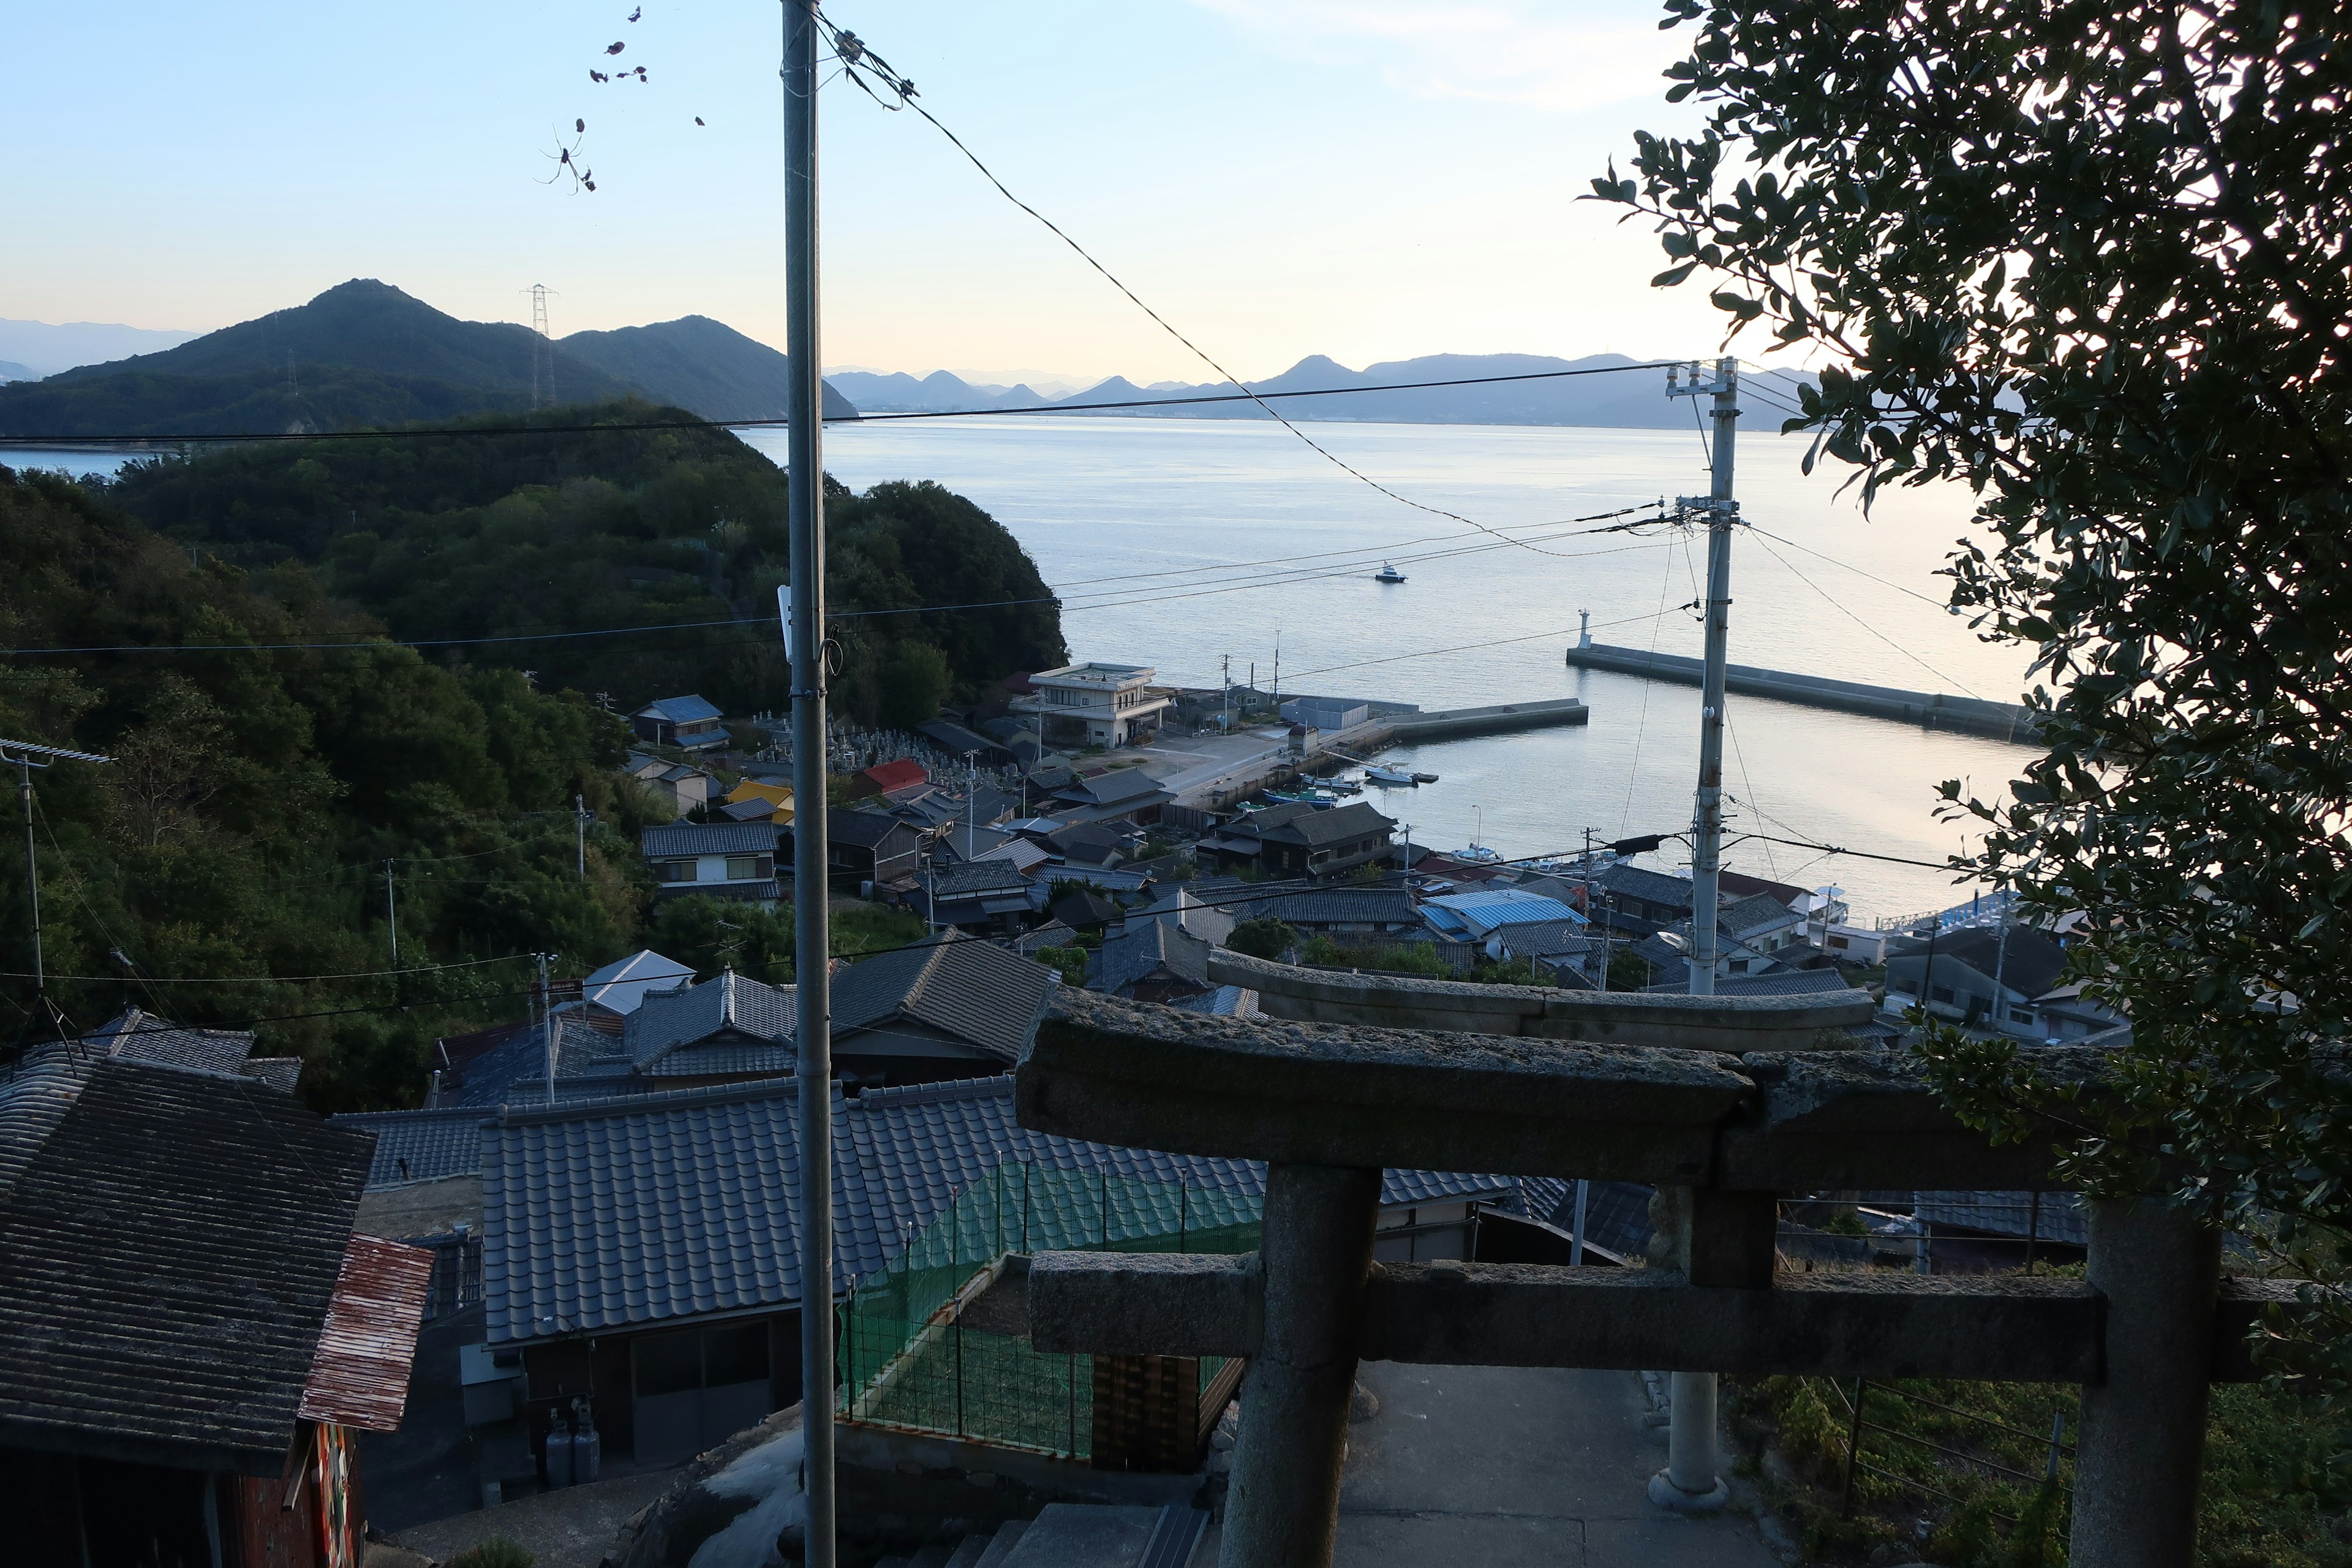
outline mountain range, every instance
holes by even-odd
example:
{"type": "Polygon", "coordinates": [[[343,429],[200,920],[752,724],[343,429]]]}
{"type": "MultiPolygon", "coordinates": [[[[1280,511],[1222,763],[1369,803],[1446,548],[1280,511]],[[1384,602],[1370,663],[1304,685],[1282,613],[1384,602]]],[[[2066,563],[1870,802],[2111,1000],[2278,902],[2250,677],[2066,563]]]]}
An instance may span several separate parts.
{"type": "MultiPolygon", "coordinates": [[[[1285,416],[1295,420],[1574,426],[1629,428],[1684,428],[1691,422],[1688,405],[1665,399],[1661,374],[1631,368],[1645,363],[1610,353],[1572,360],[1527,354],[1437,355],[1375,363],[1356,372],[1323,355],[1309,356],[1279,375],[1254,384],[1252,390],[1273,398],[1285,416]],[[1410,384],[1514,376],[1529,378],[1452,386],[1413,386],[1410,384]],[[1345,396],[1278,396],[1275,395],[1345,391],[1345,396]]],[[[1257,404],[1240,398],[1234,384],[1157,384],[1146,388],[1117,375],[1062,398],[1045,398],[1025,385],[1005,388],[972,386],[945,370],[924,376],[837,371],[829,381],[866,413],[1044,409],[1082,411],[1104,404],[1145,405],[1097,412],[1161,417],[1265,419],[1270,416],[1257,404]],[[1231,396],[1231,403],[1187,400],[1231,396]]]]}
{"type": "MultiPolygon", "coordinates": [[[[461,321],[381,281],[353,279],[310,301],[163,350],[0,385],[0,434],[59,436],[209,434],[373,426],[532,405],[534,335],[520,324],[461,321]]],[[[697,316],[645,327],[572,334],[547,348],[552,399],[570,405],[641,396],[711,419],[782,418],[788,366],[786,356],[714,321],[697,316]]],[[[855,407],[828,389],[825,414],[852,416],[855,407]]]]}

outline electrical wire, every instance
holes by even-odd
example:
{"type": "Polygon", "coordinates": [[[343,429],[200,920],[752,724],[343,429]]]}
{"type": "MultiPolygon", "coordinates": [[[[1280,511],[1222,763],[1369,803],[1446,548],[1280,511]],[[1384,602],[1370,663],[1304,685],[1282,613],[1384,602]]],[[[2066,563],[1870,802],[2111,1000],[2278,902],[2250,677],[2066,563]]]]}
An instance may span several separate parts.
{"type": "Polygon", "coordinates": [[[1948,861],[1937,862],[1859,850],[1839,846],[1824,845],[1806,840],[1754,834],[1741,834],[1732,843],[1758,840],[1819,851],[1824,856],[1834,855],[1948,871],[1958,869],[1948,861]]]}
{"type": "MultiPolygon", "coordinates": [[[[1578,629],[1562,627],[1537,633],[1442,648],[1384,657],[1297,672],[1297,679],[1372,666],[1566,636],[1578,629]]],[[[1627,625],[1655,619],[1651,616],[1635,616],[1604,623],[1590,629],[1605,629],[1610,626],[1627,625]]],[[[1677,611],[1691,606],[1675,606],[1677,611]]],[[[1672,609],[1660,614],[1672,614],[1672,609]]]]}
{"type": "Polygon", "coordinates": [[[1878,575],[1851,563],[1759,527],[1750,521],[1745,523],[1754,532],[1764,538],[1772,540],[1850,571],[1940,610],[1950,611],[1952,607],[1948,600],[1939,600],[1900,584],[1878,575]]]}
{"type": "MultiPolygon", "coordinates": [[[[1630,819],[1630,809],[1637,781],[1640,757],[1646,732],[1646,713],[1649,692],[1654,682],[1644,679],[1641,681],[1641,700],[1637,715],[1636,739],[1629,768],[1628,785],[1621,815],[1619,837],[1626,837],[1624,829],[1630,819]]],[[[1658,611],[1654,620],[1653,637],[1650,652],[1654,662],[1659,637],[1667,610],[1666,605],[1671,581],[1673,555],[1669,552],[1662,583],[1658,611]]]]}
{"type": "MultiPolygon", "coordinates": [[[[1050,219],[1013,193],[994,173],[956,134],[916,100],[914,85],[853,35],[837,26],[819,7],[814,13],[851,79],[869,98],[887,110],[910,109],[931,125],[1007,200],[1053,234],[1161,329],[1256,405],[1312,450],[1358,481],[1398,503],[1508,541],[1511,537],[1462,514],[1415,500],[1378,481],[1324,447],[1150,306],[1106,266],[1050,219]],[[864,81],[859,68],[872,71],[898,99],[895,109],[864,81]]],[[[1513,539],[1510,542],[1538,554],[1555,553],[1513,539]]]]}
{"type": "MultiPolygon", "coordinates": [[[[203,977],[166,977],[140,974],[139,978],[149,984],[282,984],[339,980],[383,978],[431,973],[530,959],[531,954],[516,954],[500,957],[397,969],[299,975],[264,975],[203,977]]],[[[47,978],[63,981],[105,983],[123,980],[121,975],[87,975],[50,973],[47,978]]],[[[0,978],[35,978],[30,973],[0,972],[0,978]]]]}
{"type": "Polygon", "coordinates": [[[1913,652],[1878,630],[1857,614],[1849,609],[1805,574],[1769,543],[1762,543],[1762,547],[1793,574],[1843,614],[1883,642],[1941,680],[1958,688],[1971,697],[1985,700],[1980,695],[1964,682],[1943,673],[1913,652]]]}

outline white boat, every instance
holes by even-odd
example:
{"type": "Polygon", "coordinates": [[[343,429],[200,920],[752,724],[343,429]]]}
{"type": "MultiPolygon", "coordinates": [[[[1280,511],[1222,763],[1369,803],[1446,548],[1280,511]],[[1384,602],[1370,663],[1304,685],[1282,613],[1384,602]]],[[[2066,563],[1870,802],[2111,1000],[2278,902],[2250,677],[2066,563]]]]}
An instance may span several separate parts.
{"type": "Polygon", "coordinates": [[[1456,858],[1465,861],[1484,864],[1498,862],[1503,858],[1497,850],[1474,843],[1463,850],[1456,852],[1456,858]]]}
{"type": "Polygon", "coordinates": [[[1415,775],[1403,770],[1380,765],[1368,765],[1364,771],[1364,778],[1370,782],[1385,785],[1410,786],[1417,783],[1415,775]]]}
{"type": "Polygon", "coordinates": [[[1375,581],[1384,584],[1402,584],[1407,580],[1404,574],[1398,572],[1392,564],[1384,563],[1382,569],[1375,577],[1375,581]]]}

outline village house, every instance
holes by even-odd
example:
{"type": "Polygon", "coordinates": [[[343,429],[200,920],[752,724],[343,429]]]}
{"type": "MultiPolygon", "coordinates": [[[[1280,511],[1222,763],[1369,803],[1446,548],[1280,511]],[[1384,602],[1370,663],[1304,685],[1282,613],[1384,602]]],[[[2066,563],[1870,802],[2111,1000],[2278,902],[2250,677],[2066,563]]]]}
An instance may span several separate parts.
{"type": "MultiPolygon", "coordinates": [[[[1716,973],[1718,979],[1765,973],[1788,966],[1792,959],[1812,956],[1814,951],[1805,941],[1804,916],[1766,894],[1756,894],[1717,907],[1716,973]]],[[[1691,923],[1685,919],[1633,944],[1631,950],[1658,971],[1667,983],[1690,971],[1691,923]]]]}
{"type": "Polygon", "coordinates": [[[1144,825],[1159,820],[1160,808],[1173,796],[1140,768],[1116,768],[1097,774],[1075,778],[1066,785],[1053,792],[1052,798],[1060,817],[1068,822],[1127,821],[1144,825]]]}
{"type": "Polygon", "coordinates": [[[978,861],[935,866],[925,870],[909,897],[910,906],[935,927],[949,927],[991,934],[1009,934],[1025,928],[1044,900],[1044,890],[1008,858],[985,858],[978,861]]]}
{"type": "Polygon", "coordinates": [[[632,753],[623,771],[665,801],[675,815],[681,817],[695,810],[709,806],[718,782],[698,768],[657,758],[632,753]]]}
{"type": "Polygon", "coordinates": [[[2058,985],[2067,963],[2064,948],[2047,933],[2031,927],[2012,924],[1942,932],[1931,938],[1898,941],[1889,949],[1885,1006],[1892,1013],[1924,1005],[1930,1015],[1943,1020],[2032,1040],[2074,1040],[2113,1027],[2121,1021],[2115,1013],[2083,999],[2079,984],[2058,985]]]}
{"type": "Polygon", "coordinates": [[[786,783],[746,778],[740,781],[723,798],[723,808],[732,820],[745,821],[765,820],[785,825],[793,818],[794,798],[793,787],[786,783]]]}
{"type": "MultiPolygon", "coordinates": [[[[263,1080],[204,1061],[201,1037],[196,1060],[173,1064],[81,1043],[36,1047],[0,1075],[0,1250],[9,1282],[0,1293],[0,1463],[9,1498],[5,1560],[28,1564],[237,1563],[333,1568],[359,1561],[365,1528],[355,1433],[399,1428],[432,1260],[430,1253],[352,1233],[373,1144],[365,1131],[334,1126],[263,1080]]],[[[173,1050],[151,1034],[140,1048],[173,1050]]]]}
{"type": "Polygon", "coordinates": [[[899,759],[871,765],[852,774],[845,793],[851,799],[866,799],[876,796],[892,797],[930,787],[929,774],[921,763],[911,759],[899,759]]]}
{"type": "Polygon", "coordinates": [[[777,875],[779,829],[771,822],[699,824],[681,823],[641,830],[641,852],[656,883],[656,898],[667,899],[697,894],[755,904],[772,910],[784,895],[777,875]]]}
{"type": "MultiPolygon", "coordinates": [[[[920,868],[921,837],[917,829],[895,816],[866,808],[827,811],[825,818],[829,881],[835,891],[856,891],[865,887],[902,891],[911,889],[920,868]]],[[[788,866],[793,852],[793,829],[789,824],[782,829],[780,854],[788,866]]]]}
{"type": "Polygon", "coordinates": [[[1203,841],[1199,850],[1228,870],[1253,867],[1270,874],[1323,879],[1394,858],[1393,820],[1366,801],[1353,801],[1335,807],[1320,808],[1306,803],[1291,803],[1241,816],[1224,826],[1213,838],[1203,841]]]}
{"type": "Polygon", "coordinates": [[[657,700],[630,714],[632,731],[642,741],[693,752],[726,747],[730,740],[720,710],[697,694],[657,700]]]}
{"type": "Polygon", "coordinates": [[[1155,686],[1156,671],[1150,668],[1091,661],[1031,674],[1026,678],[1027,692],[1013,699],[1011,711],[1035,719],[1045,744],[1067,744],[1118,749],[1157,734],[1172,702],[1171,693],[1155,686]]]}

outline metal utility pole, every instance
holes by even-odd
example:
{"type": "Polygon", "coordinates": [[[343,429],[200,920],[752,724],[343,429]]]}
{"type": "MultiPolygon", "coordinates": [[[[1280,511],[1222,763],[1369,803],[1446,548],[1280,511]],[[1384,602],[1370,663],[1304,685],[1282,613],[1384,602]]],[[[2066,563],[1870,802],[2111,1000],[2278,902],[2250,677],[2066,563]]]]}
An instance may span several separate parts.
{"type": "Polygon", "coordinates": [[[30,742],[0,740],[0,764],[14,764],[20,770],[19,796],[23,816],[28,897],[35,965],[36,1005],[55,1022],[56,1014],[46,997],[43,931],[39,903],[33,789],[30,775],[33,769],[51,767],[58,761],[107,763],[113,760],[110,756],[58,749],[30,742]],[[49,759],[37,763],[36,756],[49,759]]]}
{"type": "Polygon", "coordinates": [[[394,860],[387,858],[384,863],[384,873],[387,905],[387,923],[389,935],[391,965],[395,971],[399,967],[400,960],[398,942],[394,875],[394,860]]]}
{"type": "Polygon", "coordinates": [[[831,1139],[826,680],[817,171],[820,37],[814,0],[785,0],[782,6],[788,384],[788,521],[791,585],[789,629],[795,797],[794,889],[799,1049],[797,1069],[802,1177],[800,1214],[806,1568],[835,1568],[835,1362],[831,1139]]]}
{"type": "MultiPolygon", "coordinates": [[[[1709,530],[1701,721],[1701,748],[1693,835],[1693,918],[1688,974],[1689,994],[1708,996],[1715,993],[1723,814],[1722,752],[1725,718],[1731,528],[1738,513],[1733,487],[1738,361],[1728,355],[1718,358],[1712,381],[1702,382],[1698,364],[1691,365],[1688,385],[1678,386],[1675,370],[1668,370],[1668,397],[1712,395],[1714,428],[1708,498],[1677,498],[1683,511],[1704,511],[1709,530]]],[[[1717,1377],[1711,1373],[1675,1372],[1670,1376],[1669,1464],[1649,1484],[1652,1500],[1686,1511],[1720,1508],[1727,1500],[1727,1489],[1718,1474],[1717,1377]]]]}

